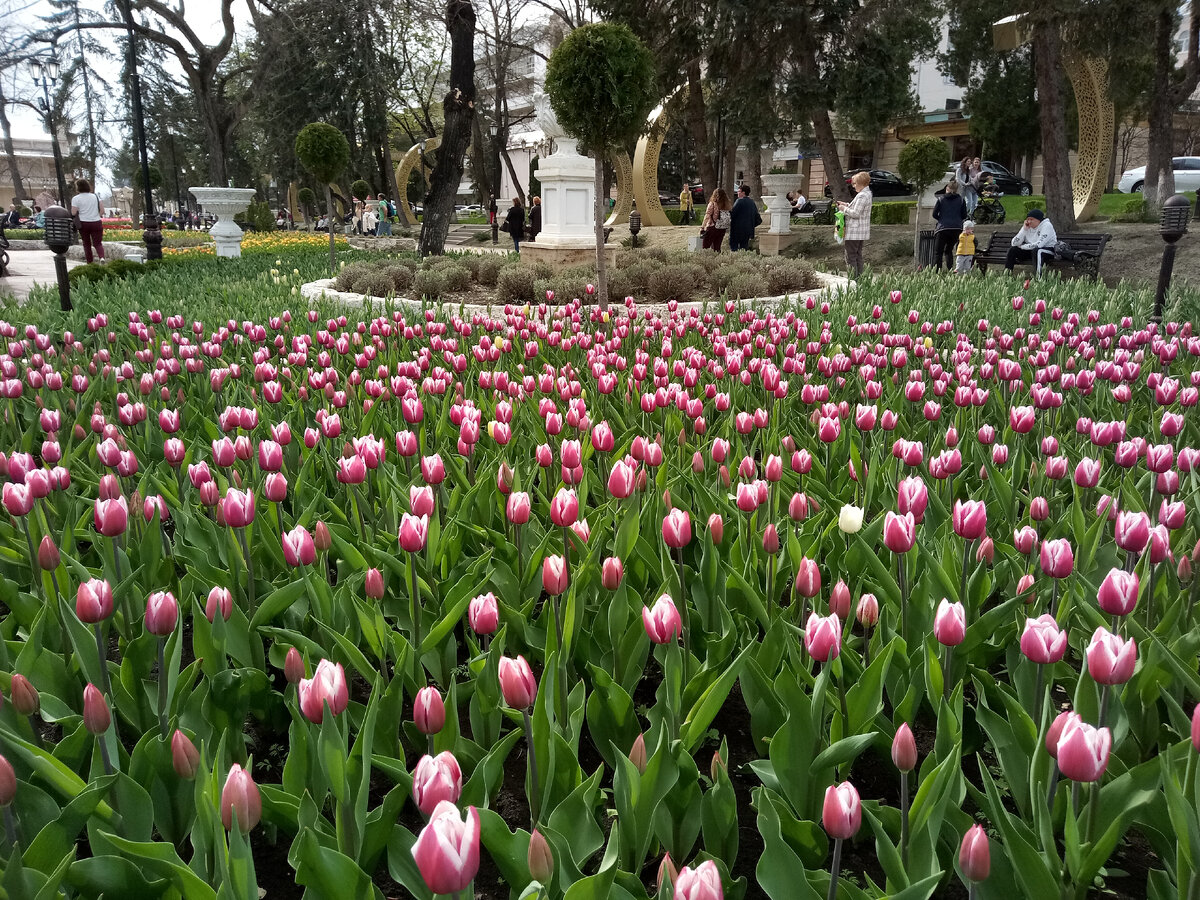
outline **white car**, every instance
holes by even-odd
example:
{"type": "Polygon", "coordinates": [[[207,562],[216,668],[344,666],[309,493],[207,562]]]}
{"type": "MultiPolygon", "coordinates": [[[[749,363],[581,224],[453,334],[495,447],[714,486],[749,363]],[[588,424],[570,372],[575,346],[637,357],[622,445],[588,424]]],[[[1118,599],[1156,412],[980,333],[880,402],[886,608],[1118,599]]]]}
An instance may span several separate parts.
{"type": "MultiPolygon", "coordinates": [[[[1176,192],[1200,190],[1200,157],[1189,157],[1174,157],[1172,162],[1175,184],[1176,192]]],[[[1125,171],[1118,182],[1117,189],[1124,193],[1141,193],[1147,168],[1143,166],[1125,171]]]]}

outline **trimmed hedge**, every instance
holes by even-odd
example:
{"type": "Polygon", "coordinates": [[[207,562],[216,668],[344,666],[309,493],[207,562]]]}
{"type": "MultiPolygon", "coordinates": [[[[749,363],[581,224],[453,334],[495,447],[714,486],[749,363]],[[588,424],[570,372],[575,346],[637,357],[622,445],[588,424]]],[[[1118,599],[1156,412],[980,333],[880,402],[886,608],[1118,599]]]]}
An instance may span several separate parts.
{"type": "Polygon", "coordinates": [[[892,202],[873,203],[871,213],[871,224],[878,225],[908,225],[910,220],[910,212],[916,205],[916,201],[898,201],[892,202]]]}
{"type": "Polygon", "coordinates": [[[82,282],[98,282],[123,279],[130,276],[140,275],[152,271],[162,265],[162,260],[154,260],[141,263],[135,263],[124,259],[114,258],[103,264],[93,263],[78,266],[70,270],[68,276],[72,285],[82,282]]]}

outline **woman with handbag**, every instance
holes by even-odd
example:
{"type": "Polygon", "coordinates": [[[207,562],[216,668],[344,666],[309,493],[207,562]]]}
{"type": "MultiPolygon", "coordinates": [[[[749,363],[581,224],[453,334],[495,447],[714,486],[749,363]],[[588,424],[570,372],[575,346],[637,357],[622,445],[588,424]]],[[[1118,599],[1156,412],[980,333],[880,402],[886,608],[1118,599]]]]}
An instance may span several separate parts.
{"type": "Polygon", "coordinates": [[[100,203],[87,180],[80,179],[75,184],[77,194],[71,199],[71,211],[82,238],[86,263],[93,262],[93,251],[101,263],[106,259],[102,240],[103,228],[100,203]]]}
{"type": "Polygon", "coordinates": [[[703,249],[710,250],[720,253],[725,235],[729,228],[731,218],[730,214],[731,204],[727,192],[722,188],[716,188],[707,206],[701,230],[703,249]]]}
{"type": "Polygon", "coordinates": [[[514,197],[512,201],[513,205],[508,211],[503,226],[503,230],[510,234],[514,244],[514,250],[519,254],[519,245],[524,233],[525,221],[525,212],[520,197],[514,197]]]}

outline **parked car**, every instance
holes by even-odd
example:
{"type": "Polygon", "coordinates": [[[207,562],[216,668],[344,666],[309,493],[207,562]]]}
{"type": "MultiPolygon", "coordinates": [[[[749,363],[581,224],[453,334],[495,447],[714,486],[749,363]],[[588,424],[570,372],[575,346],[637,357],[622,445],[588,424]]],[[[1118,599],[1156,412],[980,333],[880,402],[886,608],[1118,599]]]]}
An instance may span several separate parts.
{"type": "MultiPolygon", "coordinates": [[[[850,188],[851,178],[861,172],[868,172],[871,179],[869,187],[875,197],[889,196],[905,196],[914,194],[915,190],[912,185],[903,181],[894,173],[883,170],[873,170],[859,168],[845,172],[845,182],[848,189],[850,188]]],[[[832,197],[832,192],[830,185],[826,182],[824,190],[825,197],[832,197]]]]}
{"type": "MultiPolygon", "coordinates": [[[[1172,159],[1172,165],[1176,191],[1185,191],[1200,190],[1200,157],[1178,157],[1172,159]]],[[[1141,166],[1127,171],[1122,174],[1117,186],[1118,191],[1126,193],[1141,193],[1144,184],[1146,172],[1146,166],[1141,166]]]]}
{"type": "MultiPolygon", "coordinates": [[[[981,160],[981,167],[985,176],[990,176],[993,189],[1000,194],[1011,195],[1030,196],[1033,192],[1031,183],[1015,174],[999,163],[989,160],[981,160]]],[[[947,181],[957,176],[957,164],[947,169],[946,176],[947,181]]]]}
{"type": "MultiPolygon", "coordinates": [[[[660,188],[659,195],[660,204],[664,206],[679,206],[679,194],[670,192],[660,188]]],[[[699,184],[694,184],[691,188],[693,203],[694,207],[703,208],[706,202],[703,187],[699,184]]]]}

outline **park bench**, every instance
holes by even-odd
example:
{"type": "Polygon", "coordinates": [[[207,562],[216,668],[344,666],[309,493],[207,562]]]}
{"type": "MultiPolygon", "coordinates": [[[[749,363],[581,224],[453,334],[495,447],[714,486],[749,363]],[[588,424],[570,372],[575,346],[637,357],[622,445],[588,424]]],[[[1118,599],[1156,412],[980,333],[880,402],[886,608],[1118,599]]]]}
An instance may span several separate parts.
{"type": "Polygon", "coordinates": [[[813,224],[822,225],[830,225],[834,224],[833,205],[831,200],[811,200],[812,212],[795,214],[791,217],[802,221],[810,219],[813,224]]]}
{"type": "MultiPolygon", "coordinates": [[[[1105,248],[1111,238],[1110,234],[1076,232],[1059,234],[1058,239],[1070,246],[1075,253],[1074,260],[1065,260],[1048,257],[1043,262],[1043,268],[1074,271],[1087,276],[1094,281],[1098,278],[1099,264],[1105,248]]],[[[981,272],[985,273],[990,263],[1002,268],[1016,231],[998,231],[993,233],[985,249],[977,250],[974,262],[981,272]]],[[[1034,267],[1034,262],[1030,260],[1016,263],[1034,267]]]]}
{"type": "Polygon", "coordinates": [[[3,223],[0,223],[0,277],[6,277],[8,273],[7,269],[9,261],[7,250],[9,246],[9,242],[5,234],[5,229],[3,223]]]}

